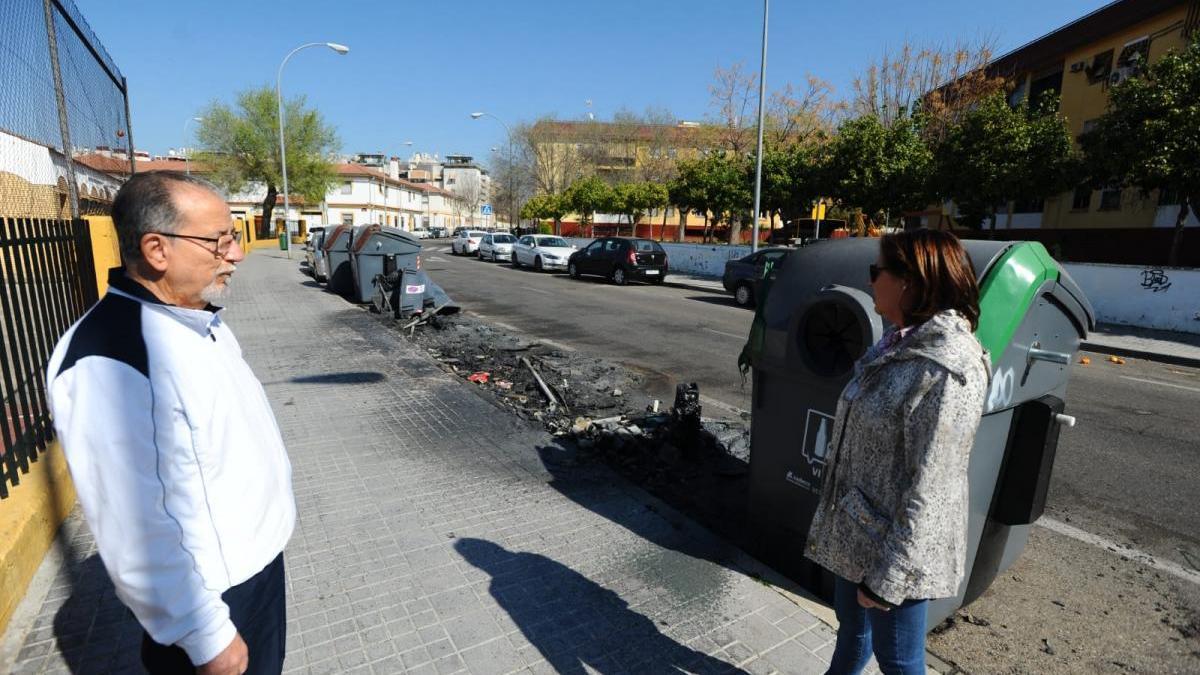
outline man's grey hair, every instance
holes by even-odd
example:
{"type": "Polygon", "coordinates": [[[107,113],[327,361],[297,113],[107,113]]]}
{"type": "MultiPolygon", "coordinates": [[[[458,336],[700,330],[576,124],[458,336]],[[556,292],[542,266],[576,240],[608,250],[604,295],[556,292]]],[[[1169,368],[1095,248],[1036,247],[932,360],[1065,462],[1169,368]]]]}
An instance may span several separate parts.
{"type": "Polygon", "coordinates": [[[174,201],[173,191],[182,184],[197,186],[217,193],[216,188],[208,181],[198,177],[172,171],[148,171],[132,175],[119,190],[114,200],[111,212],[123,259],[126,263],[142,259],[140,244],[144,235],[152,232],[174,233],[179,229],[180,214],[174,201]]]}

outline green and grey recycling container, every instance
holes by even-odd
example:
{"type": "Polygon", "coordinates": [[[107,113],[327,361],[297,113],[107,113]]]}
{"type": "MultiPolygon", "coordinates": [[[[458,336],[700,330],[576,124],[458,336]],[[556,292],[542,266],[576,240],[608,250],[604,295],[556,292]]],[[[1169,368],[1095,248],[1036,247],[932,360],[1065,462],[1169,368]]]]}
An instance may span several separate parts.
{"type": "Polygon", "coordinates": [[[375,291],[375,280],[378,275],[385,274],[385,260],[390,260],[386,270],[419,268],[420,240],[411,234],[394,227],[381,226],[376,224],[355,227],[350,248],[350,258],[354,289],[350,299],[362,303],[370,303],[375,291]]]}
{"type": "Polygon", "coordinates": [[[325,257],[327,274],[326,287],[329,291],[345,296],[350,296],[354,291],[354,284],[350,256],[350,249],[354,234],[354,228],[347,225],[339,225],[326,237],[321,252],[325,257]]]}
{"type": "MultiPolygon", "coordinates": [[[[748,512],[755,554],[812,591],[830,598],[833,576],[803,557],[804,546],[821,487],[837,400],[858,358],[881,336],[885,327],[870,296],[868,266],[878,258],[879,240],[863,238],[821,242],[796,250],[779,273],[761,310],[761,340],[751,346],[753,420],[748,512]]],[[[1094,311],[1078,286],[1038,242],[963,241],[979,278],[981,311],[978,339],[990,351],[994,373],[969,465],[969,516],[967,574],[955,597],[929,603],[930,628],[980,595],[997,575],[1012,564],[1025,547],[1031,524],[1042,514],[1061,425],[1075,422],[1063,413],[1071,360],[1088,331],[1094,328],[1094,311]]]]}

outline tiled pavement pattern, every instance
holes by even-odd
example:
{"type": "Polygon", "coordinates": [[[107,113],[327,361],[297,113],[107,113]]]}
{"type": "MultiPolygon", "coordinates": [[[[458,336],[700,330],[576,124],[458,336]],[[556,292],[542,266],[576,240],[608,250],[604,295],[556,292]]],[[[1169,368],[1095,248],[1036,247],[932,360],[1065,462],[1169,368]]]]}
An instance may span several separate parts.
{"type": "MultiPolygon", "coordinates": [[[[527,429],[443,372],[374,316],[318,289],[277,253],[258,252],[241,265],[227,315],[248,360],[267,388],[292,457],[300,522],[286,552],[289,592],[287,673],[493,673],[822,672],[832,650],[833,630],[782,595],[731,565],[732,552],[692,526],[680,523],[603,467],[577,464],[544,433],[527,429]]],[[[16,673],[137,672],[140,628],[114,596],[85,527],[74,527],[68,565],[61,565],[18,653],[16,673]]]]}

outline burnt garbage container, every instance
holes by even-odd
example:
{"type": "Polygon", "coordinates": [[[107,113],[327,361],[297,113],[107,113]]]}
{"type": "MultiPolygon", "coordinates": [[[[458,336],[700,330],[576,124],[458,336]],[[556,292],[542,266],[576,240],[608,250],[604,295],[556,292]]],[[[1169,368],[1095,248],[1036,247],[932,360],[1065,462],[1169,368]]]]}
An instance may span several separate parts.
{"type": "Polygon", "coordinates": [[[377,225],[363,225],[355,228],[350,251],[350,258],[354,287],[351,300],[361,303],[370,303],[375,292],[375,278],[385,272],[385,260],[388,270],[418,269],[421,241],[411,234],[397,228],[377,225]]]}
{"type": "Polygon", "coordinates": [[[391,314],[395,319],[409,319],[415,315],[430,312],[441,315],[452,314],[460,311],[460,306],[451,299],[439,285],[434,282],[424,270],[413,267],[398,269],[394,258],[384,258],[384,272],[376,280],[371,302],[373,310],[379,313],[391,314]]]}
{"type": "Polygon", "coordinates": [[[346,225],[340,225],[327,235],[320,252],[325,257],[326,285],[327,290],[345,296],[352,295],[354,288],[350,257],[350,248],[354,233],[354,227],[346,225]]]}
{"type": "MultiPolygon", "coordinates": [[[[748,512],[755,553],[808,589],[829,599],[832,594],[832,576],[803,557],[808,528],[819,498],[838,397],[852,373],[853,363],[882,335],[885,325],[873,309],[867,270],[878,254],[879,239],[845,239],[825,242],[795,250],[774,281],[762,312],[764,335],[749,359],[753,369],[752,426],[748,512]]],[[[990,353],[994,373],[969,465],[969,514],[967,576],[955,597],[929,603],[930,628],[976,597],[1023,552],[1031,524],[1042,514],[1061,425],[1074,422],[1063,413],[1071,360],[1088,331],[1094,328],[1094,311],[1078,286],[1038,242],[963,241],[979,277],[981,314],[977,336],[990,353]]]]}

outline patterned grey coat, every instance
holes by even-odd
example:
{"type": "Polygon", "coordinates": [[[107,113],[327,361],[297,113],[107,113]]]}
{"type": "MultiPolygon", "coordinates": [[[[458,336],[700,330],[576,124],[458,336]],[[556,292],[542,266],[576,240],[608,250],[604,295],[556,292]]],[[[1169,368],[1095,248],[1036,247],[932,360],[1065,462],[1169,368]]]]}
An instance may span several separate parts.
{"type": "Polygon", "coordinates": [[[839,400],[820,501],[809,532],[805,556],[855,584],[862,583],[887,602],[954,596],[964,576],[968,517],[968,459],[980,421],[991,374],[988,355],[971,331],[969,322],[955,310],[940,313],[910,332],[889,352],[876,345],[855,365],[855,372],[839,400]]]}

